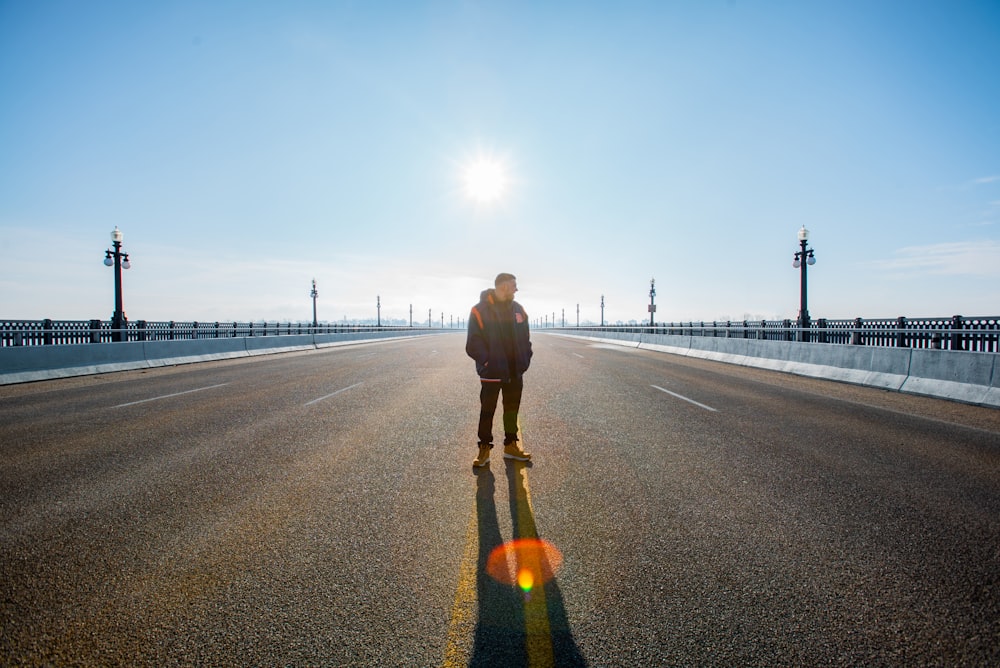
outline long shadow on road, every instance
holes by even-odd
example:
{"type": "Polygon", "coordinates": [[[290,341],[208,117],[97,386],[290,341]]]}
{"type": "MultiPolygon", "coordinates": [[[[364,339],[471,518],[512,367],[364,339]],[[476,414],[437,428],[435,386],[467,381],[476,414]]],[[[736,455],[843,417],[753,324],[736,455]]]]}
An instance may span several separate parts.
{"type": "MultiPolygon", "coordinates": [[[[495,477],[488,467],[477,472],[477,511],[479,542],[477,573],[478,617],[470,666],[587,666],[572,636],[560,590],[554,576],[544,582],[517,582],[521,564],[509,563],[512,582],[504,582],[490,574],[490,557],[499,547],[512,545],[516,541],[537,541],[539,537],[531,504],[527,478],[528,464],[506,460],[506,468],[514,539],[505,545],[500,532],[495,501],[495,477]]],[[[534,550],[527,559],[536,562],[527,566],[531,572],[551,574],[554,569],[545,550],[534,550]]],[[[512,562],[521,558],[521,553],[510,552],[505,558],[512,562]]],[[[497,569],[494,556],[493,573],[497,569]]]]}

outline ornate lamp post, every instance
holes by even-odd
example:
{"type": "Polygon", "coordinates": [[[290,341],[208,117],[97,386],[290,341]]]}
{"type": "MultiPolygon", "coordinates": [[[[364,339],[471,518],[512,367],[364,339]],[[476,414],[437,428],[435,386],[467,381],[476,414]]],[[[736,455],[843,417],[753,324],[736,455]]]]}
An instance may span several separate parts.
{"type": "Polygon", "coordinates": [[[312,299],[313,303],[313,321],[312,325],[314,330],[318,327],[317,312],[317,304],[318,292],[315,278],[312,281],[312,289],[310,295],[312,299]]]}
{"type": "Polygon", "coordinates": [[[793,267],[800,269],[800,308],[798,316],[797,325],[800,329],[797,339],[803,342],[808,342],[810,338],[809,334],[810,320],[807,304],[807,266],[814,265],[816,261],[813,249],[807,247],[809,232],[803,225],[798,234],[800,250],[794,254],[793,267]]]}
{"type": "Polygon", "coordinates": [[[112,341],[116,342],[125,341],[127,321],[123,307],[122,282],[122,269],[130,269],[129,254],[122,252],[122,233],[116,226],[111,233],[114,251],[107,249],[104,261],[105,266],[114,266],[115,290],[115,310],[111,321],[112,341]]]}
{"type": "Polygon", "coordinates": [[[654,301],[656,293],[655,288],[655,278],[651,278],[651,283],[649,295],[650,297],[650,304],[648,308],[650,315],[650,327],[654,326],[655,322],[655,317],[656,307],[654,301]]]}

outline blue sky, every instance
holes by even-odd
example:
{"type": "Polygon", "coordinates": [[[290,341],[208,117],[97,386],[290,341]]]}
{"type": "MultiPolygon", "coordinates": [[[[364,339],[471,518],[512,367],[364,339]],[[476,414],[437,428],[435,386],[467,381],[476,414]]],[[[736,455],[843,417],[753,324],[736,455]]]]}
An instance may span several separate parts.
{"type": "Polygon", "coordinates": [[[0,318],[108,319],[113,309],[113,272],[101,263],[114,226],[121,228],[133,267],[124,274],[125,309],[130,320],[310,320],[310,280],[318,280],[320,320],[374,318],[378,296],[383,320],[398,318],[461,320],[500,270],[518,275],[521,301],[533,318],[596,320],[604,294],[607,321],[646,321],[650,277],[656,277],[658,321],[792,317],[798,311],[797,230],[805,224],[818,261],[809,271],[809,309],[814,318],[969,316],[1000,312],[1000,2],[851,1],[529,2],[133,2],[0,1],[0,318]],[[482,158],[501,166],[507,184],[499,198],[486,202],[469,197],[462,182],[465,169],[482,158]]]}

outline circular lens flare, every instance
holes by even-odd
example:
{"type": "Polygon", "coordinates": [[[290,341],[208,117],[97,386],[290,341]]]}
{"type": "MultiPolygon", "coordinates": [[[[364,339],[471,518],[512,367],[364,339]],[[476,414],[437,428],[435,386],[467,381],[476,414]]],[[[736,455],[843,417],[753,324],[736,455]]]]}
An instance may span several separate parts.
{"type": "Polygon", "coordinates": [[[554,545],[542,539],[526,539],[513,540],[496,547],[489,556],[486,567],[487,573],[498,582],[512,586],[516,586],[526,592],[551,580],[562,565],[562,555],[554,545]]]}

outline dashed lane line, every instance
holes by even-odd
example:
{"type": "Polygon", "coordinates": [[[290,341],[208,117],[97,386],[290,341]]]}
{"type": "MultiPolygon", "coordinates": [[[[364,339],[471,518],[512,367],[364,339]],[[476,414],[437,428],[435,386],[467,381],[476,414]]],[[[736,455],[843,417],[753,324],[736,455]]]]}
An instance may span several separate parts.
{"type": "Polygon", "coordinates": [[[690,403],[706,410],[713,412],[717,412],[717,409],[711,407],[684,396],[668,390],[656,385],[650,385],[654,388],[674,397],[690,403]]]}
{"type": "Polygon", "coordinates": [[[307,402],[304,406],[309,406],[319,402],[337,395],[341,393],[356,387],[363,384],[359,382],[326,395],[307,402]]]}
{"type": "Polygon", "coordinates": [[[193,389],[175,393],[153,397],[136,401],[120,404],[112,407],[115,408],[121,408],[140,404],[179,396],[183,395],[221,387],[229,384],[227,383],[220,384],[193,389]]]}

